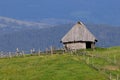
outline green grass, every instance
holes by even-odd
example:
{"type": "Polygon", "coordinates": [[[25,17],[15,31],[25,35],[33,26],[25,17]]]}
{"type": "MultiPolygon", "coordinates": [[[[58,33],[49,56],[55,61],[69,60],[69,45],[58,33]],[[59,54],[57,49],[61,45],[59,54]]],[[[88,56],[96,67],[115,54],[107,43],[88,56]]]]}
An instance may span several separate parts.
{"type": "MultiPolygon", "coordinates": [[[[94,50],[81,50],[87,53],[88,54],[84,56],[82,55],[70,55],[69,53],[65,54],[44,55],[38,56],[30,56],[13,58],[9,59],[9,58],[0,59],[0,80],[109,80],[109,74],[110,72],[115,79],[116,74],[120,75],[120,70],[112,70],[108,68],[111,66],[118,66],[116,67],[120,69],[120,51],[120,47],[114,47],[112,48],[98,48],[94,50]],[[116,63],[113,62],[114,58],[114,56],[116,56],[115,59],[116,59],[116,63]],[[89,64],[85,63],[88,59],[89,57],[89,64]],[[93,55],[95,57],[87,56],[89,55],[93,55]],[[94,66],[96,67],[100,70],[95,69],[94,66]],[[91,65],[95,64],[92,67],[91,65]],[[108,61],[109,60],[111,61],[108,61]]],[[[81,51],[76,52],[79,54],[81,51]]]]}
{"type": "Polygon", "coordinates": [[[3,59],[0,59],[0,80],[81,80],[93,80],[94,77],[94,80],[105,80],[105,79],[104,75],[86,65],[84,62],[77,60],[77,58],[72,56],[66,55],[54,55],[52,56],[44,56],[38,57],[40,56],[34,56],[22,58],[3,59]]]}

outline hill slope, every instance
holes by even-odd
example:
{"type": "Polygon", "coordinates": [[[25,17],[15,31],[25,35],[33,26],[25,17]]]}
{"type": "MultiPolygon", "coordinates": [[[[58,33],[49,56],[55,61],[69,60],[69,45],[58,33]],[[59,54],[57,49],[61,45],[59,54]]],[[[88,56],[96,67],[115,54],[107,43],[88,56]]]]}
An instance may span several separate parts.
{"type": "Polygon", "coordinates": [[[109,80],[109,78],[114,79],[120,79],[118,75],[120,75],[120,62],[119,64],[120,58],[120,47],[114,47],[112,48],[98,48],[93,51],[94,50],[90,50],[78,51],[73,54],[69,53],[64,54],[60,54],[46,55],[34,56],[26,55],[25,57],[9,58],[0,59],[0,80],[63,80],[61,79],[66,80],[109,80]],[[88,54],[85,55],[82,55],[83,52],[88,54]]]}
{"type": "Polygon", "coordinates": [[[0,59],[0,79],[3,80],[89,80],[106,80],[106,77],[102,74],[86,65],[84,62],[80,61],[76,61],[75,58],[77,57],[74,57],[66,55],[55,55],[53,56],[44,56],[38,57],[35,56],[23,58],[4,59],[0,59]]]}

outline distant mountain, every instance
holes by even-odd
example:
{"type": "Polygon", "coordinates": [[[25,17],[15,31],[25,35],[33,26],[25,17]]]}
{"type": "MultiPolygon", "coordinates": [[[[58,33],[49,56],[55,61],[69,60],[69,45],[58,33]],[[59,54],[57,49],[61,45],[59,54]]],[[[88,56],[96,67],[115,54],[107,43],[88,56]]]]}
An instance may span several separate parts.
{"type": "MultiPolygon", "coordinates": [[[[45,50],[47,48],[51,47],[49,46],[54,46],[58,48],[62,47],[62,44],[60,42],[61,38],[67,33],[74,24],[75,23],[65,24],[51,25],[43,23],[31,22],[21,21],[13,19],[8,18],[0,17],[0,51],[15,51],[16,48],[19,48],[20,50],[24,50],[28,51],[33,48],[35,48],[37,51],[38,49],[45,50]]],[[[98,40],[97,46],[102,47],[119,46],[120,46],[120,37],[119,39],[120,31],[120,27],[113,27],[106,25],[88,24],[86,24],[87,28],[95,35],[98,40]]]]}
{"type": "Polygon", "coordinates": [[[119,37],[120,33],[119,29],[120,31],[120,27],[105,25],[98,24],[100,25],[96,24],[91,24],[87,25],[88,28],[97,38],[98,39],[97,46],[104,47],[118,46],[120,46],[120,38],[119,37]]]}
{"type": "Polygon", "coordinates": [[[39,27],[39,29],[43,28],[47,28],[48,26],[51,27],[53,26],[45,23],[31,22],[18,20],[10,18],[5,17],[1,17],[0,15],[0,32],[6,32],[13,31],[11,32],[15,31],[18,31],[28,29],[26,30],[31,29],[38,29],[39,27]]]}

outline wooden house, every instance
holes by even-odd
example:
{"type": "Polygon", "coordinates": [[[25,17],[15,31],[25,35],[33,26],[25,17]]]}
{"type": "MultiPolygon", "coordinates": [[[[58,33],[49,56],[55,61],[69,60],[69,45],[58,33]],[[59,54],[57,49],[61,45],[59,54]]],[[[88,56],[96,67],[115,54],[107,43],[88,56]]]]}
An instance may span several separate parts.
{"type": "Polygon", "coordinates": [[[61,41],[66,49],[82,49],[91,48],[95,48],[95,44],[97,41],[97,40],[94,35],[90,32],[82,22],[78,22],[78,23],[74,25],[70,31],[68,31],[68,32],[61,40],[61,41]]]}

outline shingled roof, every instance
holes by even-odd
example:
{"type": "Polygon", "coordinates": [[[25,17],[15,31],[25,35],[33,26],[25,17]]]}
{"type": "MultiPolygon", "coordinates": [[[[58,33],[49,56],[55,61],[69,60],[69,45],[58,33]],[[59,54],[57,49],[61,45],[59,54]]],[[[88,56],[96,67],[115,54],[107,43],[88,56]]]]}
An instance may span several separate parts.
{"type": "Polygon", "coordinates": [[[63,37],[61,41],[64,43],[67,42],[72,42],[75,41],[73,42],[78,41],[82,41],[95,42],[96,40],[95,36],[90,32],[82,22],[78,22],[78,23],[74,25],[70,31],[63,37]]]}

